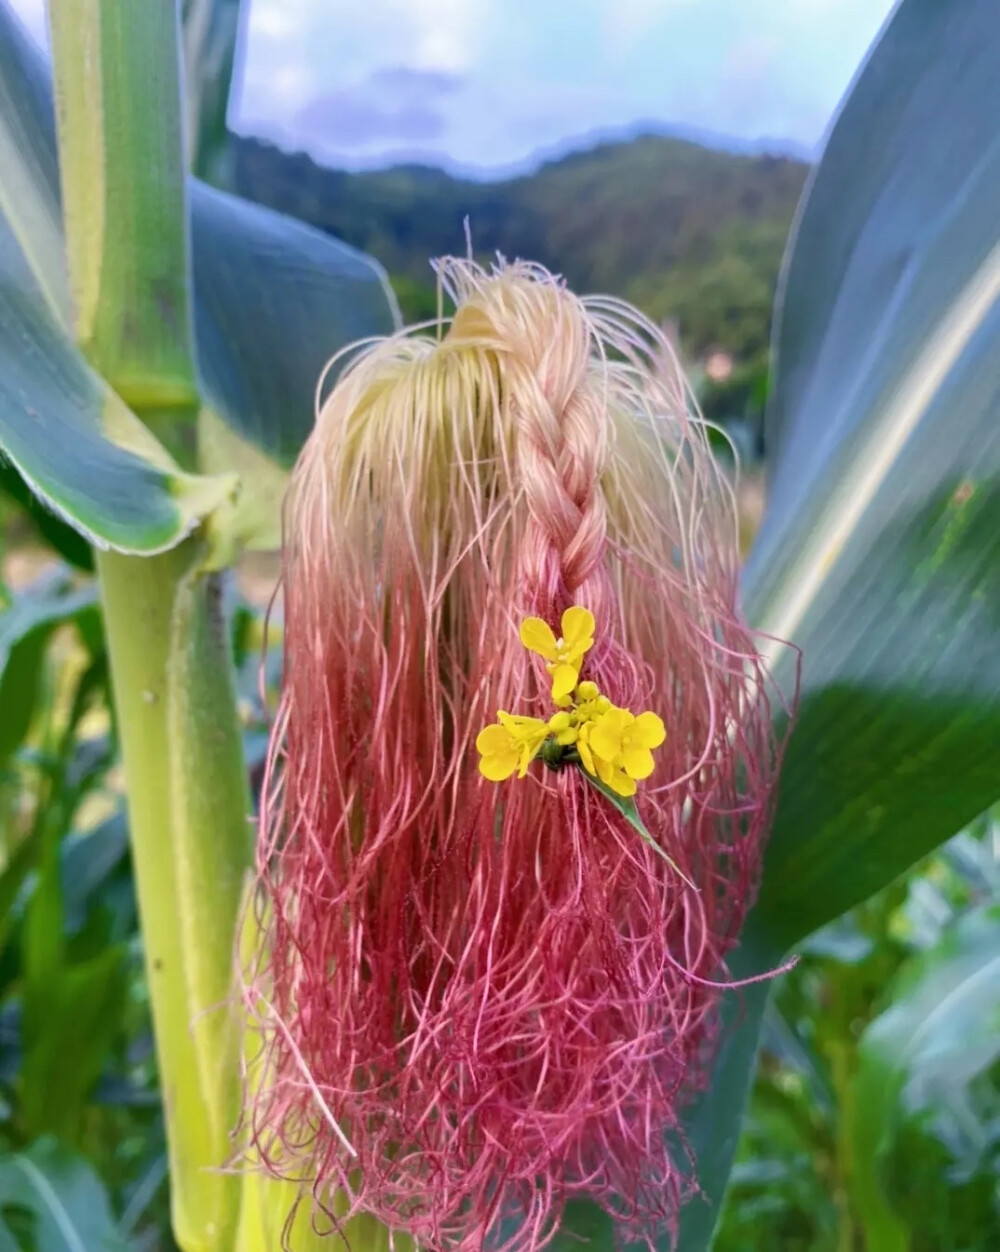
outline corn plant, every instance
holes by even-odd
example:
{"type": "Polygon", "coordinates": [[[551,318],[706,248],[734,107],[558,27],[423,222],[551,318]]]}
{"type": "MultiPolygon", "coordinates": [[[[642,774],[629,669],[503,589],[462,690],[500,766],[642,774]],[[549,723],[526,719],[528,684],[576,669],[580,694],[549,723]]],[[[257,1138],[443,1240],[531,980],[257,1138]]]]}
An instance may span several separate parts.
{"type": "MultiPolygon", "coordinates": [[[[347,343],[395,329],[395,307],[378,265],[335,241],[207,186],[186,170],[225,176],[224,114],[240,12],[236,3],[184,3],[174,1],[50,0],[53,75],[0,4],[0,441],[11,491],[34,494],[66,559],[95,566],[127,793],[129,829],[166,1122],[174,1236],[184,1252],[310,1247],[338,1239],[336,1220],[319,1236],[295,1186],[258,1171],[226,1170],[241,1117],[242,1066],[253,1045],[232,1005],[237,930],[253,860],[249,794],[222,591],[226,571],[243,551],[276,546],[287,475],[312,427],[315,390],[329,360],[347,343]],[[182,41],[190,86],[182,90],[182,41]]],[[[995,571],[1000,240],[1000,153],[993,128],[1000,102],[1000,29],[989,1],[902,0],[846,100],[803,201],[786,261],[777,327],[768,511],[742,580],[748,618],[767,640],[793,639],[803,655],[799,724],[789,741],[758,898],[727,965],[735,979],[778,967],[808,936],[890,882],[999,798],[995,571]]],[[[685,1252],[708,1247],[736,1149],[769,991],[766,981],[726,994],[712,1071],[680,1127],[700,1193],[682,1207],[676,1239],[685,1252]]],[[[614,1244],[613,1204],[576,1196],[565,1208],[555,1245],[614,1244]]],[[[9,631],[0,692],[28,673],[56,610],[40,610],[9,631]]],[[[0,1177],[0,1204],[26,1180],[67,1168],[45,1143],[0,1177]]],[[[885,1248],[907,1246],[888,1200],[873,1186],[859,1199],[885,1248]]],[[[33,986],[41,992],[62,955],[44,937],[62,915],[38,913],[33,986]]],[[[61,1009],[68,1024],[98,989],[116,995],[116,952],[61,1009]]],[[[897,1022],[887,1021],[869,1037],[865,1073],[878,1085],[897,1022]]],[[[344,1232],[352,1243],[385,1247],[391,1232],[363,1213],[344,1232]]],[[[794,687],[794,657],[767,641],[761,650],[780,688],[794,687]]],[[[74,590],[63,609],[95,643],[92,599],[74,590]]],[[[955,941],[981,951],[975,917],[955,941]]],[[[98,1202],[85,1203],[90,1232],[107,1222],[98,1202]]],[[[35,1121],[59,1133],[55,1110],[39,1110],[35,1121]]],[[[766,734],[785,735],[781,703],[766,734]]]]}

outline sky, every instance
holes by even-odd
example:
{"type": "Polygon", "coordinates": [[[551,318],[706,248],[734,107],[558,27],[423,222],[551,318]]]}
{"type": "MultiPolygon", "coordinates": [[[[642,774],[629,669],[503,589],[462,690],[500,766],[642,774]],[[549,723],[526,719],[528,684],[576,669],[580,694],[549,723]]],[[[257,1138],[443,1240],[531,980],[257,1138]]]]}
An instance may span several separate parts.
{"type": "MultiPolygon", "coordinates": [[[[242,75],[230,109],[230,125],[347,168],[377,167],[398,159],[422,159],[454,169],[488,173],[526,167],[539,157],[580,145],[591,135],[675,127],[732,138],[742,144],[786,145],[814,152],[846,88],[891,7],[891,0],[249,0],[242,75]]],[[[12,0],[34,35],[44,40],[44,0],[12,0]]]]}

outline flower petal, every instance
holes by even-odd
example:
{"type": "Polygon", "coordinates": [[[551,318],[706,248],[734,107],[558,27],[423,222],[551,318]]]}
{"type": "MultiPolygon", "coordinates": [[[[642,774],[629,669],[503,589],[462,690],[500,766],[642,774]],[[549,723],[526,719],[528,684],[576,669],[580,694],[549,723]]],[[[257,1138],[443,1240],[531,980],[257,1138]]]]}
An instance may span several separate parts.
{"type": "Polygon", "coordinates": [[[542,745],[543,739],[540,739],[533,743],[526,741],[522,744],[520,754],[518,765],[518,777],[525,777],[528,767],[538,753],[542,745]]]}
{"type": "Polygon", "coordinates": [[[511,735],[502,725],[493,724],[487,726],[480,731],[476,740],[476,748],[482,754],[500,754],[514,749],[515,745],[511,735]]]}
{"type": "Polygon", "coordinates": [[[633,796],[636,792],[636,782],[620,769],[613,769],[610,777],[604,780],[608,786],[618,794],[624,797],[633,796]]]}
{"type": "Polygon", "coordinates": [[[601,715],[594,725],[590,738],[591,748],[595,754],[609,761],[613,760],[621,753],[622,743],[622,710],[612,709],[601,715]]]}
{"type": "Polygon", "coordinates": [[[578,679],[578,668],[569,664],[559,664],[552,670],[552,697],[554,701],[558,702],[571,694],[576,686],[578,679]]]}
{"type": "Polygon", "coordinates": [[[616,772],[612,762],[603,758],[598,756],[595,760],[598,776],[605,785],[611,786],[613,778],[616,772]]]}
{"type": "Polygon", "coordinates": [[[515,742],[519,744],[529,742],[537,738],[539,742],[548,734],[548,726],[546,722],[540,719],[523,715],[513,715],[500,710],[498,717],[502,726],[515,742]]]}
{"type": "Polygon", "coordinates": [[[516,750],[503,754],[490,754],[482,756],[479,763],[479,772],[490,781],[498,782],[503,781],[510,777],[518,767],[518,756],[516,750]]]}
{"type": "Polygon", "coordinates": [[[557,656],[556,641],[553,631],[545,621],[536,617],[528,617],[522,621],[520,629],[520,640],[524,647],[543,656],[548,660],[555,660],[557,656]]]}
{"type": "Polygon", "coordinates": [[[593,614],[588,610],[579,606],[573,606],[563,613],[561,621],[562,638],[570,652],[579,649],[580,655],[592,646],[595,627],[595,620],[593,614]]]}
{"type": "Polygon", "coordinates": [[[632,744],[621,753],[621,763],[628,775],[634,779],[643,779],[649,777],[654,768],[654,761],[651,751],[647,748],[632,744]]]}
{"type": "Polygon", "coordinates": [[[588,728],[584,727],[581,731],[577,743],[577,750],[584,768],[592,775],[596,776],[597,772],[593,755],[590,748],[586,732],[588,728]]]}
{"type": "Polygon", "coordinates": [[[633,742],[650,749],[656,748],[662,745],[666,738],[666,731],[662,719],[656,714],[652,712],[643,712],[637,716],[631,730],[631,737],[633,742]]]}

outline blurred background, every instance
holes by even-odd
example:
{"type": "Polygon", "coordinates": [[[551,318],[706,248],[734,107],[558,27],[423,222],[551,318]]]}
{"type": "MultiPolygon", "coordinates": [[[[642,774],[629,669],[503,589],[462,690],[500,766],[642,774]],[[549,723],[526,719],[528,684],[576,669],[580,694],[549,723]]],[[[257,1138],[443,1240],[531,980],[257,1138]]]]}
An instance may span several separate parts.
{"type": "MultiPolygon", "coordinates": [[[[385,267],[407,322],[436,313],[431,257],[464,249],[467,216],[477,256],[529,257],[564,275],[575,290],[624,296],[665,327],[678,347],[705,413],[728,431],[743,460],[744,540],[750,540],[766,495],[769,331],[776,283],[795,208],[836,107],[891,5],[882,0],[467,0],[256,0],[244,7],[241,52],[229,113],[230,138],[203,173],[218,185],[300,219],[373,255],[385,267]]],[[[800,965],[777,984],[767,1016],[762,1057],[716,1248],[721,1252],[764,1250],[970,1252],[1000,1247],[1000,1003],[989,998],[1000,956],[1000,813],[987,814],[899,882],[803,944],[800,965]]],[[[115,1246],[168,1250],[166,1160],[107,685],[96,600],[71,577],[89,556],[28,500],[15,475],[0,470],[0,819],[8,852],[0,856],[0,1148],[23,1148],[52,1133],[88,1163],[74,1174],[81,1202],[114,1216],[115,1246]]],[[[233,618],[248,754],[259,770],[267,715],[257,693],[263,605],[274,578],[274,564],[258,557],[244,566],[233,618]]],[[[36,1219],[17,1199],[24,1184],[0,1169],[0,1214],[21,1245],[46,1250],[36,1219]]],[[[16,0],[13,6],[42,47],[46,28],[41,0],[16,0]]]]}

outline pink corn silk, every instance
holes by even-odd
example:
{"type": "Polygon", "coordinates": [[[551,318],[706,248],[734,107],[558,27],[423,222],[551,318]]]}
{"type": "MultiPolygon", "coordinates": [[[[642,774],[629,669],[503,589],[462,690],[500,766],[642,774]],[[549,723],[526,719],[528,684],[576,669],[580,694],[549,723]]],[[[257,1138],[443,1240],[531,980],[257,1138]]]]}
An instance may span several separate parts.
{"type": "Polygon", "coordinates": [[[682,1147],[681,1110],[708,1081],[721,980],[755,890],[778,764],[764,676],[753,639],[738,614],[735,529],[702,432],[641,356],[648,325],[607,304],[589,310],[540,271],[519,265],[490,278],[462,263],[444,269],[458,303],[472,310],[483,375],[498,386],[453,384],[445,414],[417,412],[429,393],[412,380],[449,349],[430,345],[413,361],[378,348],[347,371],[298,465],[285,511],[285,676],[262,799],[258,853],[261,948],[247,986],[247,1003],[264,1003],[260,1078],[247,1106],[250,1137],[266,1169],[297,1180],[328,1213],[335,1193],[430,1249],[540,1248],[554,1235],[566,1201],[587,1197],[613,1216],[621,1241],[672,1238],[681,1205],[697,1190],[695,1164],[682,1147]],[[553,623],[571,603],[595,612],[598,638],[582,669],[617,706],[660,713],[669,735],[636,799],[648,831],[701,890],[694,893],[574,769],[551,772],[536,761],[527,778],[494,785],[478,776],[475,737],[500,708],[545,717],[552,711],[544,665],[518,643],[518,622],[533,613],[553,623]],[[358,442],[360,401],[375,378],[396,391],[397,422],[358,442]],[[600,341],[645,372],[620,382],[601,358],[600,341]],[[659,421],[667,455],[642,442],[642,421],[659,421]],[[633,421],[639,445],[621,447],[621,421],[633,421]],[[442,469],[420,461],[432,445],[442,469]]]}

